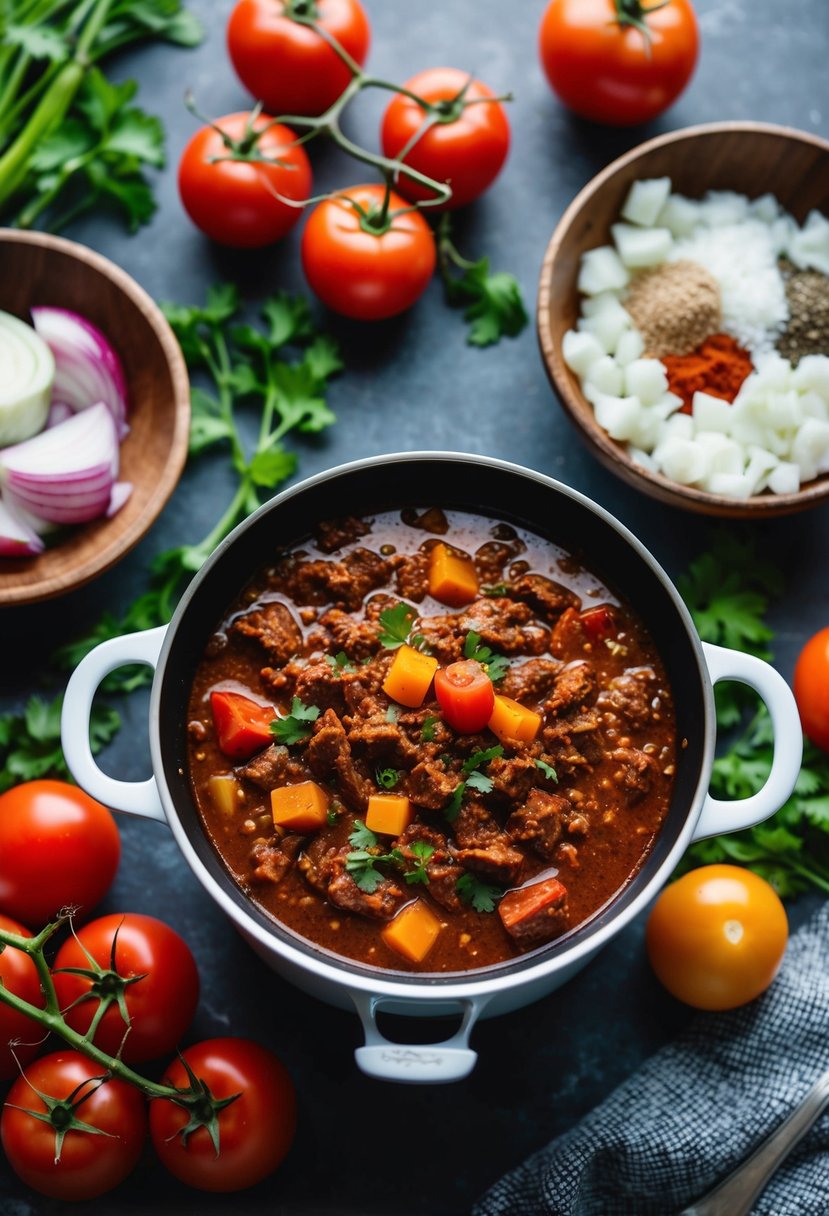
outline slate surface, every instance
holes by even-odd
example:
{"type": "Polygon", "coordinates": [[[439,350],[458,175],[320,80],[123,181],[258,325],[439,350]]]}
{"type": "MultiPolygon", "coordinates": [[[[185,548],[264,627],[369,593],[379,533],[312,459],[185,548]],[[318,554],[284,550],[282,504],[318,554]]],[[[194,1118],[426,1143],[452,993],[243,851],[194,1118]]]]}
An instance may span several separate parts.
{"type": "MultiPolygon", "coordinates": [[[[170,920],[191,943],[203,977],[203,992],[191,1039],[229,1033],[254,1036],[271,1045],[290,1066],[298,1086],[301,1122],[294,1150],[277,1176],[237,1199],[197,1195],[167,1178],[149,1155],[130,1183],[83,1209],[93,1216],[245,1212],[255,1216],[447,1216],[463,1212],[483,1188],[536,1147],[577,1120],[685,1022],[689,1014],[658,988],[644,960],[640,917],[573,982],[537,1005],[479,1026],[473,1037],[480,1063],[469,1080],[443,1089],[399,1087],[370,1081],[357,1072],[351,1053],[360,1040],[357,1021],[296,991],[262,965],[242,943],[187,870],[167,830],[158,824],[121,820],[125,856],[104,910],[144,910],[170,920]]],[[[396,0],[366,0],[374,31],[371,65],[377,73],[401,81],[429,64],[453,63],[473,70],[498,90],[515,91],[510,113],[514,139],[508,166],[492,192],[465,217],[458,233],[464,250],[489,252],[494,266],[516,272],[532,307],[541,255],[556,221],[577,190],[603,165],[650,135],[698,122],[733,118],[774,121],[829,135],[825,69],[829,56],[829,17],[823,0],[802,0],[784,32],[781,7],[772,0],[697,0],[704,51],[695,79],[682,99],[654,125],[630,131],[602,130],[569,117],[552,98],[536,62],[536,32],[544,3],[531,0],[506,8],[497,0],[425,0],[415,7],[396,0]]],[[[330,387],[338,424],[317,440],[297,444],[302,476],[358,456],[418,448],[466,450],[503,457],[556,476],[596,499],[638,534],[673,576],[706,545],[711,525],[637,495],[594,462],[575,438],[548,387],[532,330],[484,353],[466,346],[461,318],[446,311],[436,282],[410,316],[365,330],[333,317],[325,320],[342,341],[349,370],[330,387]]],[[[133,238],[101,218],[77,224],[69,234],[115,259],[158,299],[199,300],[210,282],[236,277],[251,308],[275,288],[302,289],[297,233],[275,250],[242,256],[211,247],[190,227],[177,202],[174,165],[194,126],[181,101],[186,85],[215,116],[243,107],[247,100],[225,57],[223,31],[230,0],[192,0],[209,31],[204,45],[192,53],[159,46],[134,53],[117,64],[114,74],[139,78],[143,105],[165,117],[171,165],[158,177],[159,210],[152,224],[133,238]]],[[[154,554],[201,535],[232,486],[221,459],[190,468],[150,536],[117,568],[83,591],[39,608],[3,611],[0,709],[17,707],[46,679],[51,646],[78,633],[105,608],[116,611],[141,592],[154,554]]],[[[776,558],[787,575],[787,593],[774,610],[777,664],[788,678],[802,641],[827,621],[826,539],[829,510],[753,527],[763,549],[776,558]]],[[[138,693],[125,708],[125,725],[106,757],[105,767],[129,779],[146,777],[146,700],[138,693]]],[[[32,1195],[0,1164],[1,1216],[47,1216],[70,1208],[32,1195]]],[[[324,190],[364,177],[331,148],[317,156],[317,185],[324,190]]],[[[366,97],[354,108],[353,129],[364,141],[373,139],[384,99],[366,97]]],[[[814,901],[805,898],[791,910],[798,922],[814,901]]]]}

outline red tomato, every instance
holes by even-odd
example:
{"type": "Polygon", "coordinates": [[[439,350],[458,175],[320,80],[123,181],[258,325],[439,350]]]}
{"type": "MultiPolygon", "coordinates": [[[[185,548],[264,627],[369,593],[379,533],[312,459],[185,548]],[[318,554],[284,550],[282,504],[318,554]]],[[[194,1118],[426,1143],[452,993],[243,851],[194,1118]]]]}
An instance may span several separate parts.
{"type": "MultiPolygon", "coordinates": [[[[24,1065],[36,1056],[46,1032],[39,1024],[0,1001],[0,1080],[7,1080],[19,1075],[19,1065],[24,1065]],[[14,1053],[9,1045],[14,1040],[14,1053]]],[[[9,946],[0,953],[0,983],[6,990],[32,1004],[42,1007],[44,1003],[36,968],[31,958],[22,951],[9,946]]],[[[30,931],[14,920],[0,915],[0,929],[26,938],[31,937],[30,931]]]]}
{"type": "MultiPolygon", "coordinates": [[[[156,1152],[167,1169],[186,1184],[206,1191],[226,1192],[246,1188],[262,1180],[280,1164],[290,1148],[296,1130],[296,1097],[293,1083],[285,1067],[270,1051],[251,1041],[238,1038],[216,1038],[189,1047],[182,1053],[196,1076],[205,1082],[216,1099],[242,1095],[219,1112],[218,1119],[220,1153],[217,1157],[207,1129],[201,1126],[185,1139],[179,1134],[190,1118],[181,1107],[163,1098],[152,1101],[150,1111],[150,1135],[156,1152]]],[[[190,1084],[184,1065],[176,1058],[166,1071],[165,1082],[178,1086],[190,1084]]]]}
{"type": "Polygon", "coordinates": [[[368,53],[370,32],[368,20],[359,0],[316,0],[313,5],[307,0],[239,0],[231,14],[227,30],[228,49],[232,63],[241,81],[266,109],[277,115],[320,115],[333,104],[349,84],[353,74],[322,35],[290,18],[291,10],[301,16],[312,15],[322,29],[335,38],[356,63],[362,67],[368,53]]]}
{"type": "MultiPolygon", "coordinates": [[[[313,210],[305,226],[301,248],[303,267],[310,286],[326,306],[346,316],[361,320],[375,320],[391,317],[409,308],[423,293],[435,269],[436,255],[433,234],[420,213],[410,211],[395,215],[391,226],[384,231],[372,231],[371,220],[380,214],[385,194],[383,185],[353,186],[335,198],[324,201],[313,210]],[[367,220],[346,200],[351,200],[364,210],[367,220]]],[[[388,206],[391,213],[409,205],[393,192],[388,206]]]]}
{"type": "MultiPolygon", "coordinates": [[[[56,1124],[35,1119],[29,1111],[44,1112],[47,1108],[34,1089],[58,1099],[68,1098],[79,1085],[102,1074],[101,1066],[72,1051],[64,1050],[41,1058],[30,1064],[8,1093],[0,1124],[0,1135],[7,1160],[19,1177],[29,1186],[43,1194],[60,1200],[90,1200],[114,1188],[131,1172],[141,1155],[146,1135],[146,1113],[143,1095],[133,1086],[115,1079],[99,1084],[92,1082],[73,1098],[72,1104],[80,1102],[76,1118],[102,1131],[104,1135],[76,1130],[67,1131],[56,1160],[56,1124]]],[[[58,1107],[57,1120],[68,1111],[68,1104],[58,1107]]]]}
{"type": "Polygon", "coordinates": [[[494,706],[494,690],[491,680],[477,661],[469,659],[459,661],[436,671],[434,678],[435,692],[444,720],[457,731],[471,734],[483,730],[491,717],[494,706]]]}
{"type": "Polygon", "coordinates": [[[617,629],[612,607],[606,604],[601,604],[581,612],[579,616],[582,626],[592,641],[600,641],[616,633],[617,629]]]}
{"type": "MultiPolygon", "coordinates": [[[[93,988],[93,982],[83,976],[59,973],[61,968],[90,968],[85,949],[106,972],[110,973],[113,941],[117,932],[114,970],[124,979],[143,976],[125,987],[124,998],[132,1024],[125,1040],[126,1027],[116,1002],[104,1014],[94,1035],[95,1045],[114,1056],[123,1042],[122,1059],[131,1064],[165,1056],[175,1049],[186,1032],[197,1007],[199,979],[195,962],[187,944],[171,927],[153,917],[132,913],[107,915],[91,922],[64,943],[55,958],[53,974],[58,998],[69,1026],[85,1035],[99,1004],[95,998],[70,1006],[93,988]]],[[[95,982],[105,994],[112,988],[112,981],[106,977],[95,982]]]]}
{"type": "Polygon", "coordinates": [[[825,751],[829,752],[829,626],[815,634],[802,649],[795,666],[793,688],[804,732],[815,745],[825,751]]]}
{"type": "Polygon", "coordinates": [[[56,780],[38,780],[16,786],[0,795],[0,911],[35,927],[42,926],[64,907],[77,906],[81,918],[86,918],[109,889],[117,869],[120,853],[120,838],[111,812],[77,787],[56,780]]]}
{"type": "Polygon", "coordinates": [[[653,906],[646,927],[646,944],[650,960],[658,978],[674,996],[695,1008],[710,1010],[730,1009],[749,1002],[769,986],[780,967],[788,937],[787,917],[782,903],[770,884],[753,872],[735,865],[709,865],[690,871],[664,889],[653,906]]]}
{"type": "MultiPolygon", "coordinates": [[[[386,157],[397,158],[421,129],[426,118],[431,117],[436,120],[417,140],[404,157],[405,163],[429,177],[452,186],[452,196],[449,202],[435,207],[436,211],[463,206],[479,196],[490,186],[502,168],[509,148],[510,130],[504,109],[487,86],[461,70],[450,68],[433,68],[422,72],[407,81],[405,87],[431,105],[427,110],[409,96],[398,94],[391,101],[384,115],[381,132],[382,148],[386,157]]],[[[401,173],[396,183],[399,193],[411,200],[434,199],[435,193],[401,173]]]]}
{"type": "Polygon", "coordinates": [[[277,717],[273,707],[264,706],[240,694],[215,690],[210,695],[211,707],[219,746],[223,753],[233,759],[247,759],[274,740],[269,725],[277,717]]]}
{"type": "Polygon", "coordinates": [[[690,0],[669,0],[663,5],[645,6],[637,0],[551,0],[542,18],[539,40],[542,64],[551,86],[564,104],[584,118],[615,126],[627,126],[648,121],[670,106],[688,84],[697,61],[699,40],[696,18],[690,0]],[[649,32],[649,38],[630,20],[644,22],[649,32]]]}
{"type": "MultiPolygon", "coordinates": [[[[312,181],[310,162],[302,146],[296,143],[294,134],[282,125],[274,124],[255,143],[255,153],[281,163],[267,164],[252,159],[227,159],[234,154],[226,145],[219,131],[210,126],[200,128],[185,147],[179,164],[178,183],[181,200],[191,220],[205,234],[223,245],[239,248],[261,247],[281,239],[298,221],[303,208],[280,201],[278,195],[301,202],[309,197],[312,181]]],[[[264,112],[252,119],[249,113],[237,112],[218,119],[216,125],[243,152],[254,154],[249,132],[264,131],[272,121],[264,112]]]]}

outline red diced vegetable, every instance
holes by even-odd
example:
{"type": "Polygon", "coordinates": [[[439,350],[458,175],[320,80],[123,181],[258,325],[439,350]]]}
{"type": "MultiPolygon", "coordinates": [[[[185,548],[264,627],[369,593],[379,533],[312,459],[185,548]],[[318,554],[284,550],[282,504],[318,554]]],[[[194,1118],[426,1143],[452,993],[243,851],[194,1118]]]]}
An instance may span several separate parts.
{"type": "Polygon", "coordinates": [[[272,707],[262,705],[240,694],[221,691],[213,691],[210,698],[218,744],[222,752],[230,758],[240,760],[247,759],[273,741],[270,725],[277,715],[272,707]]]}
{"type": "Polygon", "coordinates": [[[616,633],[617,626],[612,607],[606,604],[601,604],[580,613],[580,618],[582,626],[591,640],[599,641],[616,633]]]}
{"type": "Polygon", "coordinates": [[[505,928],[522,948],[532,948],[560,934],[566,926],[567,917],[566,902],[567,890],[557,878],[550,878],[507,893],[500,902],[498,911],[505,928]]]}

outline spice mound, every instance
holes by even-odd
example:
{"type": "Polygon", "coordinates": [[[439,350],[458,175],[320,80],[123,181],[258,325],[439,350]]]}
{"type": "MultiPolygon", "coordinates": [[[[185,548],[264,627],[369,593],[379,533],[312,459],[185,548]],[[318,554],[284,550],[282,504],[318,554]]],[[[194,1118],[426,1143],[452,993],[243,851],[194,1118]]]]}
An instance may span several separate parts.
{"type": "Polygon", "coordinates": [[[829,352],[829,278],[818,270],[795,270],[791,263],[784,263],[785,287],[789,310],[788,324],[777,345],[778,350],[796,367],[804,356],[822,354],[829,352]]]}
{"type": "Polygon", "coordinates": [[[684,259],[640,272],[632,281],[624,303],[643,339],[646,355],[659,359],[669,355],[686,355],[720,329],[722,317],[720,289],[714,276],[700,264],[684,259]]]}
{"type": "Polygon", "coordinates": [[[694,394],[700,391],[733,403],[741,386],[753,369],[751,357],[729,334],[719,333],[707,338],[688,353],[663,355],[662,360],[668,375],[668,387],[671,392],[682,398],[683,402],[680,412],[691,414],[694,394]]]}

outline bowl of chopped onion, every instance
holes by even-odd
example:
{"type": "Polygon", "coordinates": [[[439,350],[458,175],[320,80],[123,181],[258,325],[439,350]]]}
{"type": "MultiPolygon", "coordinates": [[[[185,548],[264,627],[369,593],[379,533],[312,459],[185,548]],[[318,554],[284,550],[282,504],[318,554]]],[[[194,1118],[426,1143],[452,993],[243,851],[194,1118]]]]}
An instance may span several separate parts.
{"type": "Polygon", "coordinates": [[[179,346],[160,310],[142,288],[114,263],[80,244],[46,234],[0,229],[0,494],[0,604],[11,605],[47,599],[76,588],[107,570],[137,543],[157,517],[175,487],[186,459],[190,408],[186,367],[179,346]]]}
{"type": "Polygon", "coordinates": [[[582,190],[563,215],[547,247],[540,275],[537,322],[541,351],[550,380],[570,420],[601,462],[631,485],[664,502],[705,514],[738,518],[789,514],[829,500],[829,143],[808,133],[767,124],[726,122],[688,128],[652,139],[611,163],[582,190]]]}

